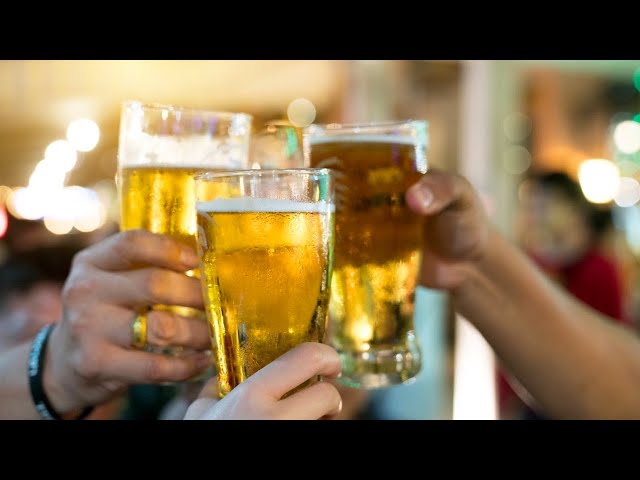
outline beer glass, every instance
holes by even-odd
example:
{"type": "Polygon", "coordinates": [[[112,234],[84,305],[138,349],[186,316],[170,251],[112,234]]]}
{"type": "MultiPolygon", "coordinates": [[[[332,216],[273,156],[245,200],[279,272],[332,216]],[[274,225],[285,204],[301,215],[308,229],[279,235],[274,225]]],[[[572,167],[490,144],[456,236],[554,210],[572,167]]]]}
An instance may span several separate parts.
{"type": "MultiPolygon", "coordinates": [[[[145,229],[155,233],[166,234],[196,249],[196,224],[194,174],[205,171],[247,168],[251,118],[248,114],[196,110],[160,104],[146,104],[136,101],[128,101],[122,105],[118,160],[118,185],[121,213],[121,230],[145,229]]],[[[203,316],[201,312],[186,307],[157,305],[152,308],[165,309],[186,316],[203,316]]],[[[198,270],[191,270],[186,275],[198,276],[198,270]]],[[[164,349],[168,353],[176,353],[178,349],[164,349]]]]}
{"type": "Polygon", "coordinates": [[[409,210],[405,203],[405,192],[426,170],[427,124],[424,120],[353,125],[330,124],[309,126],[302,137],[307,165],[334,169],[336,181],[336,233],[335,260],[331,294],[329,340],[341,355],[343,372],[339,381],[352,387],[375,388],[408,382],[421,371],[421,353],[414,330],[413,318],[416,283],[421,258],[422,226],[421,218],[409,210]]]}
{"type": "Polygon", "coordinates": [[[304,342],[322,342],[327,324],[334,239],[334,204],[332,179],[328,169],[300,169],[258,170],[201,174],[196,177],[198,235],[198,253],[200,261],[202,287],[215,355],[221,397],[251,375],[295,346],[304,342]]]}

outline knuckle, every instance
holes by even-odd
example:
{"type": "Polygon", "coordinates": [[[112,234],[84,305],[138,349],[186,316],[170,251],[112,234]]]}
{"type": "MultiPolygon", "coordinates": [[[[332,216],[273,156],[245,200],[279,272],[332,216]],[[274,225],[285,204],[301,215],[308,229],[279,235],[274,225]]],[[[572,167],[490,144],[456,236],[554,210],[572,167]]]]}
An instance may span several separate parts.
{"type": "Polygon", "coordinates": [[[306,362],[310,364],[315,370],[320,370],[327,362],[327,357],[326,346],[319,343],[310,343],[305,343],[299,346],[301,353],[306,362]]]}
{"type": "Polygon", "coordinates": [[[98,287],[96,278],[84,269],[80,269],[68,279],[63,289],[63,299],[67,302],[76,302],[77,300],[84,299],[98,291],[98,287]]]}
{"type": "Polygon", "coordinates": [[[161,270],[153,269],[148,272],[146,279],[146,285],[145,289],[147,296],[151,299],[158,299],[163,298],[166,290],[166,287],[169,283],[166,273],[161,270]]]}
{"type": "Polygon", "coordinates": [[[144,370],[144,375],[147,380],[153,383],[157,383],[163,381],[168,380],[167,377],[168,367],[167,363],[169,359],[161,357],[153,356],[148,358],[145,365],[144,370]]]}
{"type": "Polygon", "coordinates": [[[171,341],[175,339],[177,335],[177,320],[175,316],[171,314],[163,312],[154,312],[151,323],[151,332],[155,340],[155,342],[162,346],[168,345],[171,341]]]}
{"type": "Polygon", "coordinates": [[[341,396],[339,392],[335,386],[330,383],[326,382],[318,382],[315,387],[315,394],[319,397],[325,402],[332,407],[337,408],[341,401],[341,396]]]}
{"type": "Polygon", "coordinates": [[[148,237],[148,232],[141,230],[127,230],[119,233],[114,244],[114,253],[126,257],[130,256],[132,250],[134,251],[143,247],[148,237]]]}

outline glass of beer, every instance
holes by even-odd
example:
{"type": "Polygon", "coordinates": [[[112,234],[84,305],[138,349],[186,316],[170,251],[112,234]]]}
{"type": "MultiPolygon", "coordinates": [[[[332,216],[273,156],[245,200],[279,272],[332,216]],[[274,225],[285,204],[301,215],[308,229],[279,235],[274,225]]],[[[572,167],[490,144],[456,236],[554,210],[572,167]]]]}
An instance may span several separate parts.
{"type": "Polygon", "coordinates": [[[328,316],[334,235],[334,198],[332,178],[328,169],[298,169],[264,170],[257,169],[224,173],[206,173],[196,177],[198,236],[198,252],[202,274],[201,280],[216,362],[221,397],[258,370],[300,343],[323,341],[328,316]]]}
{"type": "Polygon", "coordinates": [[[405,205],[405,192],[426,170],[427,123],[423,120],[385,123],[312,125],[305,130],[303,141],[306,161],[311,166],[333,169],[336,182],[336,244],[330,308],[329,341],[339,352],[342,360],[342,375],[339,381],[348,386],[363,388],[378,388],[411,381],[421,371],[421,353],[414,330],[413,318],[416,284],[421,258],[422,220],[405,205]]]}
{"type": "MultiPolygon", "coordinates": [[[[121,217],[120,230],[145,229],[155,233],[166,234],[196,249],[195,174],[205,171],[247,168],[252,116],[245,114],[195,110],[160,104],[146,104],[136,101],[128,101],[123,104],[121,115],[117,180],[120,199],[121,217]]],[[[205,317],[202,312],[187,307],[155,305],[153,309],[167,309],[180,315],[205,317]]],[[[190,276],[199,276],[197,269],[185,273],[190,276]]],[[[163,349],[167,353],[176,353],[178,349],[163,349]]]]}

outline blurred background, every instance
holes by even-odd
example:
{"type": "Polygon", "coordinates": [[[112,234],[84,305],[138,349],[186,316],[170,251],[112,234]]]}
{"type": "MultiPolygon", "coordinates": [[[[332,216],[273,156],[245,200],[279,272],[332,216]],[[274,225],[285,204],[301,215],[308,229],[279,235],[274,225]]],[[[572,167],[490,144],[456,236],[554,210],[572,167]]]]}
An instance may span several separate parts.
{"type": "MultiPolygon", "coordinates": [[[[59,292],[74,252],[118,230],[118,209],[115,182],[120,104],[129,99],[216,110],[241,111],[254,115],[256,129],[268,122],[286,120],[288,107],[294,99],[305,98],[314,104],[317,123],[423,118],[429,121],[428,165],[465,174],[482,193],[490,215],[503,232],[517,243],[546,271],[579,298],[631,328],[640,328],[638,259],[640,247],[640,61],[225,61],[0,61],[0,350],[33,336],[41,324],[56,321],[60,311],[59,292]]],[[[375,392],[365,398],[354,396],[353,418],[434,419],[545,418],[527,399],[527,394],[508,382],[483,339],[464,319],[456,317],[443,293],[422,289],[418,296],[416,323],[425,356],[424,369],[416,383],[375,392]]]]}

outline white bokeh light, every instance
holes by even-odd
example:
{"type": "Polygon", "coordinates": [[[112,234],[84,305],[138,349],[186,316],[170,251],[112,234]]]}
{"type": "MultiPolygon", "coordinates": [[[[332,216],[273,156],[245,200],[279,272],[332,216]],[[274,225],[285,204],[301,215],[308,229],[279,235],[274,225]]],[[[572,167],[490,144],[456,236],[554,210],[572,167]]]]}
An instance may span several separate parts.
{"type": "Polygon", "coordinates": [[[83,152],[87,152],[96,147],[100,137],[100,131],[98,125],[92,120],[84,118],[72,121],[67,128],[67,138],[71,145],[77,150],[83,152]]]}
{"type": "Polygon", "coordinates": [[[311,101],[305,98],[299,98],[292,101],[288,106],[287,113],[289,121],[296,127],[308,127],[315,119],[316,115],[316,111],[315,107],[311,101]]]}
{"type": "Polygon", "coordinates": [[[10,211],[15,212],[17,217],[29,220],[36,220],[40,219],[45,215],[47,207],[47,203],[50,199],[45,190],[41,190],[31,187],[21,188],[15,190],[11,200],[12,204],[10,211]]]}
{"type": "Polygon", "coordinates": [[[52,190],[61,189],[64,185],[66,177],[66,171],[62,170],[59,164],[50,158],[46,158],[38,163],[29,179],[29,187],[42,190],[52,190]]]}
{"type": "Polygon", "coordinates": [[[624,153],[631,154],[640,150],[640,124],[634,121],[628,120],[620,123],[615,127],[613,137],[617,149],[624,153]]]}
{"type": "Polygon", "coordinates": [[[628,177],[621,177],[618,191],[614,198],[616,204],[621,207],[630,207],[636,204],[640,199],[640,183],[636,179],[628,177]]]}
{"type": "Polygon", "coordinates": [[[613,200],[618,191],[620,180],[620,175],[618,167],[613,163],[608,160],[602,159],[590,159],[581,163],[578,174],[579,182],[582,190],[587,200],[593,203],[607,203],[613,200]]]}
{"type": "Polygon", "coordinates": [[[63,172],[68,172],[73,169],[77,161],[77,153],[72,144],[65,140],[56,140],[47,146],[44,157],[50,164],[52,168],[56,168],[63,172]]]}

